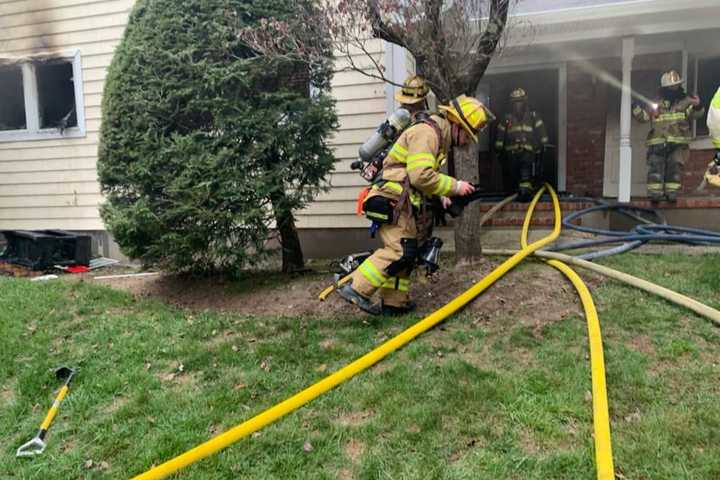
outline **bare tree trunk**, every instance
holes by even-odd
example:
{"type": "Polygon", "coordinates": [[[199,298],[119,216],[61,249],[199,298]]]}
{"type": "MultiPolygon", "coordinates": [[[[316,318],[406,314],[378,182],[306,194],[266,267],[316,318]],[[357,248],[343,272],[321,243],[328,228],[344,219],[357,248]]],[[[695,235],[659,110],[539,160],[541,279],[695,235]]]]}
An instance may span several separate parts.
{"type": "Polygon", "coordinates": [[[292,211],[284,207],[284,193],[278,193],[273,196],[272,201],[276,226],[280,234],[280,242],[282,250],[282,273],[290,273],[300,271],[304,269],[304,258],[300,241],[292,211]]]}
{"type": "MultiPolygon", "coordinates": [[[[475,264],[482,256],[482,250],[480,234],[480,226],[481,214],[479,202],[471,202],[464,210],[463,214],[456,220],[454,234],[456,258],[459,265],[475,264]]],[[[479,171],[478,167],[479,149],[478,144],[473,144],[463,147],[456,147],[454,151],[455,172],[456,178],[477,184],[479,181],[479,171]]]]}

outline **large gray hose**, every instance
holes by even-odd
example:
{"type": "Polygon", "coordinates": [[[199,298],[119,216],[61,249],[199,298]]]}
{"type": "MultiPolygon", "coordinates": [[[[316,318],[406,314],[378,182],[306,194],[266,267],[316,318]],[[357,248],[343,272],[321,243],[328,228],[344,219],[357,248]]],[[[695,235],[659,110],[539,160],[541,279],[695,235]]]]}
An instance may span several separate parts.
{"type": "MultiPolygon", "coordinates": [[[[570,256],[555,252],[536,251],[534,255],[544,258],[556,259],[569,264],[588,269],[658,296],[678,305],[685,307],[702,316],[708,319],[717,326],[720,327],[720,311],[691,298],[656,284],[610,268],[570,256]]],[[[500,255],[504,256],[513,255],[517,252],[516,250],[496,249],[483,249],[483,253],[489,255],[500,255]]]]}

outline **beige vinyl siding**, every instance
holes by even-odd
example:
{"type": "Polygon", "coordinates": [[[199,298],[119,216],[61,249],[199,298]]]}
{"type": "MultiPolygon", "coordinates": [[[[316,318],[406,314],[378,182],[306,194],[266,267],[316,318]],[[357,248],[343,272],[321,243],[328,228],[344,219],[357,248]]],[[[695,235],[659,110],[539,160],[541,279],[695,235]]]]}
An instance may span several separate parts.
{"type": "Polygon", "coordinates": [[[104,230],[97,208],[102,201],[96,171],[98,137],[101,115],[100,107],[105,76],[115,48],[121,39],[134,0],[24,0],[0,3],[0,57],[19,57],[37,54],[57,53],[62,55],[80,51],[82,69],[86,136],[79,138],[0,142],[0,229],[33,229],[56,228],[80,230],[104,230]]]}
{"type": "MultiPolygon", "coordinates": [[[[299,228],[365,228],[369,225],[366,219],[355,214],[355,200],[361,189],[367,185],[357,172],[350,169],[350,164],[357,159],[359,147],[377,128],[386,118],[385,84],[356,71],[344,70],[349,64],[347,59],[339,57],[336,63],[337,72],[333,78],[332,93],[337,102],[337,110],[340,126],[332,141],[336,158],[335,171],[330,178],[332,188],[329,192],[321,194],[309,207],[297,214],[299,228]]],[[[369,45],[374,58],[383,60],[383,45],[381,41],[371,41],[369,45]]],[[[355,64],[367,67],[370,73],[372,62],[362,53],[353,56],[355,64]]]]}
{"type": "MultiPolygon", "coordinates": [[[[114,50],[121,39],[134,0],[22,0],[0,3],[0,57],[53,53],[67,54],[79,50],[81,56],[86,135],[79,138],[0,142],[0,229],[32,229],[59,228],[79,230],[104,230],[97,208],[102,202],[96,171],[103,85],[114,50]]],[[[330,182],[333,187],[329,192],[321,194],[311,206],[297,215],[299,228],[337,228],[366,227],[368,222],[354,214],[356,196],[365,183],[349,166],[356,159],[358,148],[387,116],[384,83],[345,68],[350,64],[345,58],[338,58],[336,65],[337,72],[333,80],[333,94],[336,99],[340,128],[331,140],[337,160],[330,182]]],[[[373,41],[368,44],[376,59],[383,60],[383,42],[373,41]]],[[[372,71],[372,63],[361,52],[353,57],[357,64],[372,71]]]]}

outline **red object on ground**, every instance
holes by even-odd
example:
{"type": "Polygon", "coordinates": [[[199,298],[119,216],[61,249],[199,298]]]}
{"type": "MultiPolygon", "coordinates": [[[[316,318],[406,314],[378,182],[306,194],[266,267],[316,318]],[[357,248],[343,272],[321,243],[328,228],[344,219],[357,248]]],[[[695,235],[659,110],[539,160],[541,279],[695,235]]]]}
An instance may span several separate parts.
{"type": "Polygon", "coordinates": [[[90,269],[86,266],[77,265],[75,266],[69,266],[64,270],[68,273],[86,273],[90,271],[90,269]]]}

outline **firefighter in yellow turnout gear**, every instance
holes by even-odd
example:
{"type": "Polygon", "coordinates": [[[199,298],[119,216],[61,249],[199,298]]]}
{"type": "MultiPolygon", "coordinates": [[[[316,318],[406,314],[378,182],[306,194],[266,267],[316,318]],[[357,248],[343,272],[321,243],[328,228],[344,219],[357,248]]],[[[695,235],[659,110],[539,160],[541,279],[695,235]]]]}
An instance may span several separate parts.
{"type": "Polygon", "coordinates": [[[529,200],[534,190],[533,182],[539,173],[539,161],[549,140],[546,127],[538,113],[529,109],[527,93],[521,87],[510,93],[511,111],[498,126],[495,147],[499,155],[503,174],[504,186],[506,190],[511,192],[518,191],[520,201],[529,200]]]}
{"type": "Polygon", "coordinates": [[[633,109],[633,115],[640,123],[651,122],[652,127],[647,138],[647,163],[648,167],[647,178],[648,197],[655,202],[665,198],[670,201],[675,201],[681,188],[682,167],[689,157],[689,144],[692,139],[691,121],[703,117],[704,111],[697,96],[688,96],[682,86],[683,80],[676,71],[671,70],[662,75],[661,81],[660,96],[656,107],[635,105],[633,109]]]}
{"type": "Polygon", "coordinates": [[[365,215],[380,224],[378,234],[384,246],[377,250],[353,272],[351,282],[341,286],[337,292],[344,298],[370,314],[402,314],[412,310],[415,306],[409,299],[410,275],[417,262],[419,247],[417,238],[416,215],[424,196],[440,196],[445,204],[449,204],[448,197],[467,195],[475,191],[473,184],[461,181],[439,172],[440,167],[453,145],[463,145],[471,141],[477,141],[477,132],[483,128],[487,122],[485,108],[477,99],[463,95],[452,101],[450,105],[440,107],[441,113],[432,115],[410,127],[402,133],[383,162],[382,174],[374,184],[364,202],[365,215]],[[379,290],[381,299],[380,305],[372,303],[371,297],[379,290]]]}
{"type": "Polygon", "coordinates": [[[720,187],[720,89],[719,87],[711,102],[707,118],[707,124],[712,141],[716,151],[713,161],[708,165],[708,169],[705,175],[705,181],[715,187],[720,187]]]}

